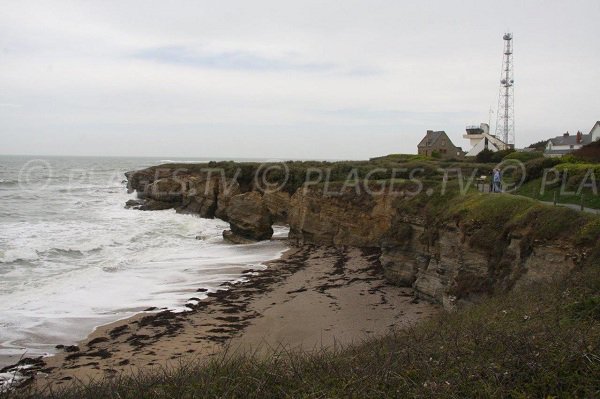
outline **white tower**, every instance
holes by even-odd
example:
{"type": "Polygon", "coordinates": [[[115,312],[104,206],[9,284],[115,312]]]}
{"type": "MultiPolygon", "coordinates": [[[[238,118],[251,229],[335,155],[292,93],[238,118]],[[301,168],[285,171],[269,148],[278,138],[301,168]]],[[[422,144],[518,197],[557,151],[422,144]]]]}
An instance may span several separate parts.
{"type": "Polygon", "coordinates": [[[501,74],[499,95],[498,100],[497,117],[495,135],[505,143],[510,145],[514,145],[515,136],[514,121],[514,90],[513,67],[513,37],[511,33],[505,33],[503,37],[504,43],[504,50],[501,74]]]}

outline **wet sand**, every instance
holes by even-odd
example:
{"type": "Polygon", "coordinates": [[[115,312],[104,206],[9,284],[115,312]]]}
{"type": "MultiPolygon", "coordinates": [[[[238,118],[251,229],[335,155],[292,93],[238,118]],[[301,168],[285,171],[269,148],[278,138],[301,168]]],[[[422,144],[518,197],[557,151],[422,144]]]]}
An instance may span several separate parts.
{"type": "Polygon", "coordinates": [[[280,259],[268,263],[268,268],[263,271],[248,271],[248,280],[214,293],[186,312],[174,313],[167,311],[140,314],[99,328],[76,346],[66,348],[54,356],[33,361],[28,373],[35,376],[33,381],[39,388],[63,386],[77,380],[88,381],[149,368],[171,366],[190,359],[207,359],[220,353],[226,346],[228,351],[267,353],[278,348],[310,350],[362,342],[365,338],[384,334],[392,329],[399,329],[416,323],[440,311],[439,307],[413,298],[412,290],[386,284],[378,259],[378,253],[356,248],[342,248],[302,246],[290,248],[280,259]]]}

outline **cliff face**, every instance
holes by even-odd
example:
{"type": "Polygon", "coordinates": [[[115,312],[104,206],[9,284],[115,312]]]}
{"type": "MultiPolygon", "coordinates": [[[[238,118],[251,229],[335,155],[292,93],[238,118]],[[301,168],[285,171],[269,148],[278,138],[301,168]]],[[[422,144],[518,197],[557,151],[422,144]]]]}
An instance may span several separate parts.
{"type": "MultiPolygon", "coordinates": [[[[483,296],[563,275],[579,265],[589,247],[579,246],[568,240],[534,240],[532,221],[521,225],[511,222],[493,201],[501,200],[498,206],[506,206],[506,212],[514,212],[514,197],[499,195],[484,198],[483,205],[493,210],[489,216],[471,215],[464,211],[477,206],[464,203],[464,210],[451,217],[437,218],[422,211],[424,203],[433,203],[436,199],[425,197],[408,199],[395,193],[370,193],[353,187],[330,192],[320,186],[301,187],[291,196],[284,192],[259,193],[251,186],[242,187],[233,179],[199,173],[169,177],[167,173],[146,170],[127,174],[130,190],[136,190],[144,202],[139,209],[159,209],[172,208],[210,218],[215,217],[230,221],[232,231],[224,232],[224,236],[234,242],[268,239],[272,236],[271,223],[289,223],[290,238],[302,244],[371,247],[379,248],[381,252],[380,260],[387,280],[401,286],[412,287],[418,297],[442,304],[449,309],[462,304],[476,301],[483,296]],[[420,208],[415,211],[415,202],[420,208]]],[[[440,209],[447,207],[449,199],[438,199],[440,209]]]]}
{"type": "Polygon", "coordinates": [[[231,231],[224,233],[225,238],[237,243],[269,239],[273,233],[271,226],[274,222],[287,223],[290,198],[289,194],[280,192],[261,194],[250,186],[243,189],[235,179],[225,177],[221,174],[202,171],[191,172],[166,167],[162,168],[151,168],[126,173],[129,192],[136,192],[140,201],[130,201],[127,205],[142,210],[158,210],[174,208],[178,212],[195,214],[207,219],[217,217],[231,223],[231,231]]]}
{"type": "MultiPolygon", "coordinates": [[[[290,238],[302,243],[379,247],[381,251],[380,261],[388,281],[401,286],[412,287],[418,297],[442,304],[448,309],[477,300],[483,296],[525,285],[565,275],[580,263],[586,250],[564,242],[533,242],[522,233],[528,226],[508,231],[500,237],[477,236],[482,232],[471,228],[472,221],[444,221],[428,220],[422,216],[404,212],[406,201],[395,195],[379,195],[357,194],[351,189],[339,195],[326,195],[320,187],[307,190],[299,190],[292,196],[289,221],[290,225],[290,238]]],[[[498,231],[505,226],[497,226],[498,231]]]]}
{"type": "Polygon", "coordinates": [[[340,192],[329,192],[322,188],[315,187],[311,188],[301,188],[291,197],[289,218],[290,232],[290,238],[298,240],[299,242],[316,243],[323,245],[343,245],[367,247],[379,247],[381,238],[391,229],[394,212],[392,205],[393,198],[389,196],[372,196],[365,193],[361,194],[351,189],[340,192]]]}

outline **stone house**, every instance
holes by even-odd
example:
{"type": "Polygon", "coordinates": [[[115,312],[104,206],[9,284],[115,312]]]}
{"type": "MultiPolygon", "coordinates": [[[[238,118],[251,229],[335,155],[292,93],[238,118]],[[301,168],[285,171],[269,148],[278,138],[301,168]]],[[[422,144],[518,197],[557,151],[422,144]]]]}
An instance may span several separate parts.
{"type": "Polygon", "coordinates": [[[464,154],[461,147],[456,147],[452,142],[444,131],[436,131],[428,130],[426,136],[422,139],[418,145],[418,155],[432,156],[436,154],[443,158],[461,158],[464,154]]]}

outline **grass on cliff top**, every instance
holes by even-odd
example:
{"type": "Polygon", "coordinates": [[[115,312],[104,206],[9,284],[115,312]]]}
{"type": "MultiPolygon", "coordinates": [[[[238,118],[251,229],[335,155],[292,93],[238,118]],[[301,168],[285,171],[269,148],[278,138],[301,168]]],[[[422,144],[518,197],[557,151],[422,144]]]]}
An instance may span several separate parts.
{"type": "Polygon", "coordinates": [[[517,194],[540,200],[540,201],[553,202],[556,195],[557,203],[567,204],[580,205],[583,203],[583,206],[594,209],[600,209],[600,195],[592,189],[587,186],[579,190],[579,186],[565,188],[561,192],[560,184],[549,185],[546,187],[542,187],[542,179],[538,178],[525,183],[517,190],[517,194]]]}
{"type": "Polygon", "coordinates": [[[77,384],[60,392],[44,393],[22,391],[9,396],[13,398],[33,397],[74,398],[192,398],[208,397],[285,398],[363,397],[368,398],[404,397],[427,398],[486,398],[491,397],[540,398],[559,397],[563,398],[600,397],[600,247],[591,262],[565,279],[544,284],[539,284],[488,299],[484,302],[454,313],[444,313],[415,327],[335,351],[322,350],[315,353],[279,352],[265,358],[240,355],[231,355],[205,362],[182,363],[179,367],[108,379],[90,384],[77,384]]]}
{"type": "Polygon", "coordinates": [[[571,209],[544,204],[532,199],[517,195],[493,193],[470,193],[462,197],[455,197],[447,203],[444,213],[445,219],[461,224],[474,235],[481,239],[493,242],[510,232],[514,232],[527,235],[530,239],[549,241],[562,241],[577,245],[594,246],[600,238],[600,217],[571,209]]]}
{"type": "Polygon", "coordinates": [[[344,182],[357,176],[361,180],[367,178],[372,181],[399,178],[405,179],[411,177],[411,170],[417,179],[421,179],[442,176],[441,168],[462,168],[464,174],[469,175],[476,169],[478,174],[488,174],[493,165],[480,164],[447,160],[434,160],[428,157],[403,155],[398,156],[374,158],[368,161],[300,161],[270,162],[262,164],[258,162],[241,162],[225,161],[190,164],[171,163],[149,168],[151,170],[158,168],[178,169],[190,173],[200,173],[209,169],[220,170],[228,178],[236,177],[241,187],[249,188],[256,180],[257,171],[261,181],[263,172],[270,171],[266,181],[276,184],[283,183],[283,190],[292,194],[307,181],[315,182],[320,179],[318,171],[322,171],[321,180],[332,182],[344,182]]]}

